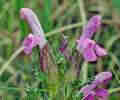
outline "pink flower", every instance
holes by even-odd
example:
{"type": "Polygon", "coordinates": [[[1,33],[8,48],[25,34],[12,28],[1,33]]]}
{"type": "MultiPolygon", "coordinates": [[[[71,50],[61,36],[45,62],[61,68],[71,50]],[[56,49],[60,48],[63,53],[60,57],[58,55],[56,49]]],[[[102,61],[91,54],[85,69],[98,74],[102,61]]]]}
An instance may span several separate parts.
{"type": "Polygon", "coordinates": [[[88,61],[96,61],[98,56],[103,56],[107,54],[106,50],[105,50],[98,45],[91,39],[90,39],[94,33],[100,26],[101,16],[97,15],[95,16],[93,16],[88,22],[82,33],[82,35],[77,41],[78,44],[77,45],[76,49],[81,53],[82,53],[84,58],[88,61]]]}
{"type": "Polygon", "coordinates": [[[94,100],[95,95],[96,96],[100,98],[103,98],[104,99],[108,97],[108,90],[104,88],[99,88],[98,86],[103,83],[109,82],[110,81],[112,77],[112,73],[110,72],[102,72],[99,74],[97,74],[93,82],[92,83],[81,88],[81,91],[80,89],[79,93],[83,93],[84,97],[83,96],[83,100],[94,100]]]}
{"type": "Polygon", "coordinates": [[[41,38],[39,36],[35,35],[34,35],[30,33],[27,37],[23,40],[22,45],[25,46],[24,52],[27,54],[31,53],[32,49],[33,48],[39,44],[41,43],[41,38]]]}
{"type": "Polygon", "coordinates": [[[22,8],[20,11],[20,15],[22,19],[26,20],[30,26],[32,30],[35,35],[40,37],[41,39],[41,41],[39,45],[41,49],[44,47],[47,42],[45,38],[43,30],[37,17],[35,14],[31,9],[27,8],[22,8]]]}

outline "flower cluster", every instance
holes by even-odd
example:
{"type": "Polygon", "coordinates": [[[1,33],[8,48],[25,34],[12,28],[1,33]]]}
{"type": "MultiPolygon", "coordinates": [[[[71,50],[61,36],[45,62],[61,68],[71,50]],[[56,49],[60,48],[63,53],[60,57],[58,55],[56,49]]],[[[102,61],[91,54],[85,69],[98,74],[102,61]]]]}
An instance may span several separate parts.
{"type": "MultiPolygon", "coordinates": [[[[98,56],[103,56],[107,54],[107,53],[104,49],[99,46],[91,39],[90,39],[94,33],[100,26],[101,16],[97,15],[95,16],[93,16],[88,22],[83,31],[81,36],[77,41],[77,45],[76,49],[81,53],[82,53],[84,58],[88,61],[96,61],[98,56]]],[[[28,35],[29,38],[33,38],[33,40],[35,40],[36,42],[33,43],[33,45],[35,44],[39,44],[42,49],[46,43],[47,43],[45,38],[44,33],[40,24],[36,16],[32,10],[26,8],[22,8],[20,11],[21,18],[26,20],[26,22],[27,20],[33,32],[36,36],[34,37],[41,38],[41,41],[37,41],[36,40],[38,39],[31,37],[28,35]]],[[[27,40],[29,41],[28,39],[25,39],[24,43],[23,41],[23,45],[24,45],[29,46],[27,45],[26,45],[25,41],[27,42],[27,40]]],[[[60,48],[62,48],[61,51],[64,52],[63,47],[60,48]]]]}
{"type": "Polygon", "coordinates": [[[90,84],[86,85],[80,89],[82,90],[79,91],[79,93],[83,93],[84,97],[83,99],[86,100],[94,100],[95,95],[96,96],[100,98],[105,99],[108,97],[108,90],[104,88],[99,88],[98,86],[103,83],[107,83],[111,80],[112,76],[111,72],[101,72],[101,73],[96,75],[94,81],[90,84]]]}
{"type": "MultiPolygon", "coordinates": [[[[43,71],[47,71],[49,75],[48,82],[52,87],[56,85],[58,80],[58,69],[52,50],[50,46],[46,40],[44,33],[37,17],[33,11],[31,9],[27,8],[22,8],[20,11],[20,15],[22,19],[26,20],[30,26],[34,35],[31,33],[24,39],[22,45],[25,46],[24,52],[27,54],[31,53],[31,52],[34,47],[38,45],[40,48],[41,55],[40,56],[41,68],[43,71]]],[[[68,47],[68,41],[66,37],[64,37],[64,40],[59,49],[61,53],[63,53],[64,54],[66,59],[67,59],[71,62],[72,66],[71,68],[76,70],[77,68],[77,74],[80,74],[78,70],[80,70],[79,68],[83,62],[82,58],[83,58],[88,61],[93,62],[91,61],[96,61],[99,56],[103,56],[108,54],[107,53],[106,50],[102,48],[97,44],[91,38],[95,32],[100,26],[101,20],[101,16],[97,15],[95,16],[94,16],[89,20],[82,33],[81,37],[77,40],[77,44],[75,53],[71,52],[68,47]],[[81,55],[82,53],[83,57],[79,56],[80,53],[81,55]]],[[[92,81],[92,83],[85,86],[81,88],[78,94],[83,93],[84,95],[83,99],[86,100],[94,100],[95,95],[96,96],[105,99],[108,95],[108,91],[104,88],[99,88],[98,86],[102,83],[108,83],[112,76],[113,75],[109,72],[103,72],[97,75],[96,74],[94,81],[92,81]]],[[[54,95],[57,92],[53,92],[54,95]]],[[[69,70],[68,72],[70,72],[69,70]]],[[[73,70],[72,72],[74,72],[73,70]]]]}

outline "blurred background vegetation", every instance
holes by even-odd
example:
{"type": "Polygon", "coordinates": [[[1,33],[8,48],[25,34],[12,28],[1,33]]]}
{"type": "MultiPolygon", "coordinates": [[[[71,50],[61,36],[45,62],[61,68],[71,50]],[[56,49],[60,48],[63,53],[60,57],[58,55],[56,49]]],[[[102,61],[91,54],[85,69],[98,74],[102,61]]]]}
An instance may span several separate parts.
{"type": "Polygon", "coordinates": [[[108,56],[98,59],[98,61],[94,63],[84,63],[82,71],[83,81],[91,77],[100,72],[105,71],[109,71],[113,72],[113,78],[109,85],[105,87],[110,88],[110,95],[108,100],[120,100],[120,80],[119,82],[120,76],[120,0],[0,0],[0,100],[23,100],[25,96],[25,90],[24,86],[26,81],[35,86],[37,85],[32,69],[39,64],[38,56],[34,48],[32,55],[26,55],[22,52],[20,47],[22,41],[27,35],[31,30],[26,22],[20,20],[19,10],[23,7],[27,7],[33,9],[38,17],[44,30],[46,36],[53,49],[55,54],[58,52],[59,45],[61,41],[63,35],[67,35],[69,38],[69,43],[71,48],[75,48],[76,44],[76,39],[80,36],[83,27],[87,20],[92,16],[98,14],[102,16],[102,23],[101,27],[94,36],[94,40],[108,51],[108,56]]]}

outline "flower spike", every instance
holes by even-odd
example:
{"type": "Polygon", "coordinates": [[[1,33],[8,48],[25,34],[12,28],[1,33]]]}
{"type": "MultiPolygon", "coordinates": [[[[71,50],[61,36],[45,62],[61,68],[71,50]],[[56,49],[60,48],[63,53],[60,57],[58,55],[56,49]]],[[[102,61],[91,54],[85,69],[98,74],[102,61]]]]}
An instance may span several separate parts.
{"type": "Polygon", "coordinates": [[[34,35],[30,34],[26,37],[22,44],[22,45],[26,47],[24,51],[25,51],[26,54],[28,54],[33,50],[31,49],[37,45],[39,45],[40,49],[40,66],[41,70],[48,73],[48,88],[49,88],[53,89],[52,88],[56,91],[49,93],[53,95],[53,94],[55,95],[57,91],[55,90],[57,90],[56,85],[58,81],[58,70],[57,63],[56,63],[54,55],[52,50],[49,44],[50,43],[47,43],[43,30],[37,17],[33,11],[31,9],[27,8],[23,8],[20,10],[20,14],[21,18],[27,21],[31,28],[33,33],[34,33],[34,35]]]}

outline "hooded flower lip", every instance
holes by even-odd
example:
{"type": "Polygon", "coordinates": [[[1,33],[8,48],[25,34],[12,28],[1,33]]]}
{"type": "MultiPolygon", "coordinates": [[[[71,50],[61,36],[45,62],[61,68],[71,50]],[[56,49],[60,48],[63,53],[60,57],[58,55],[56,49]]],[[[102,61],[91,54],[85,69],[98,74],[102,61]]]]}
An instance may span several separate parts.
{"type": "Polygon", "coordinates": [[[112,76],[112,73],[110,72],[102,72],[96,75],[94,80],[91,84],[87,85],[86,85],[80,89],[82,90],[79,91],[79,93],[83,93],[84,95],[84,96],[83,100],[94,100],[94,97],[97,96],[97,97],[105,99],[107,96],[108,98],[108,91],[104,88],[98,88],[99,85],[103,83],[105,83],[111,80],[112,76]]]}
{"type": "Polygon", "coordinates": [[[41,38],[39,36],[35,35],[34,35],[31,33],[23,40],[22,45],[25,46],[25,47],[24,51],[26,55],[27,54],[31,53],[32,49],[33,48],[39,44],[40,44],[41,40],[41,38]]]}
{"type": "Polygon", "coordinates": [[[94,33],[100,26],[101,16],[97,15],[95,16],[93,16],[88,22],[82,33],[81,37],[77,40],[77,45],[76,49],[83,54],[83,57],[88,61],[92,61],[90,62],[95,61],[96,61],[98,56],[102,56],[107,55],[107,54],[106,50],[105,50],[98,45],[91,39],[90,39],[94,33]]]}
{"type": "Polygon", "coordinates": [[[31,9],[27,8],[22,8],[20,11],[20,16],[22,19],[27,21],[31,28],[34,34],[40,36],[41,38],[41,43],[39,45],[41,49],[44,47],[47,42],[45,38],[43,30],[39,21],[37,17],[33,11],[31,9]]]}
{"type": "Polygon", "coordinates": [[[80,38],[80,39],[84,39],[89,38],[90,39],[96,30],[100,28],[101,22],[101,16],[100,15],[96,15],[92,17],[88,22],[84,29],[80,38]]]}
{"type": "Polygon", "coordinates": [[[95,79],[96,80],[92,82],[95,84],[96,83],[97,84],[110,82],[108,81],[111,80],[112,76],[112,73],[110,72],[103,72],[101,73],[96,75],[95,79]]]}

